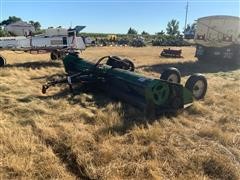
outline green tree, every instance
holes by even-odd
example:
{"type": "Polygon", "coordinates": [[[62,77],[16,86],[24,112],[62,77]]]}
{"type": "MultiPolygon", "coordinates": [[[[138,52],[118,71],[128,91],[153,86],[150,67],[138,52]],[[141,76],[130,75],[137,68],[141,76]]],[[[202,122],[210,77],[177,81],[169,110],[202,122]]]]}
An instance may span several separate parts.
{"type": "Polygon", "coordinates": [[[36,21],[33,26],[34,26],[36,31],[40,31],[41,29],[41,24],[37,21],[36,21]]]}
{"type": "Polygon", "coordinates": [[[179,26],[179,22],[177,20],[173,19],[172,20],[168,22],[166,30],[168,35],[175,36],[179,36],[180,35],[179,26]]]}
{"type": "Polygon", "coordinates": [[[186,29],[185,28],[183,32],[186,33],[184,32],[188,32],[192,29],[191,28],[190,24],[187,24],[186,29]]]}
{"type": "Polygon", "coordinates": [[[0,37],[4,37],[9,36],[11,35],[6,31],[1,28],[1,25],[0,27],[0,37]]]}
{"type": "Polygon", "coordinates": [[[149,34],[149,33],[145,31],[144,31],[140,34],[144,36],[150,35],[149,34]]]}
{"type": "Polygon", "coordinates": [[[184,33],[187,32],[194,32],[195,34],[196,28],[196,23],[192,23],[194,24],[187,24],[187,26],[185,30],[183,31],[184,33]]]}
{"type": "Polygon", "coordinates": [[[32,20],[28,22],[30,23],[30,24],[34,26],[36,32],[40,31],[41,29],[41,25],[37,20],[36,22],[32,20]]]}
{"type": "Polygon", "coordinates": [[[160,36],[165,35],[165,33],[163,30],[154,34],[158,35],[156,36],[160,36]]]}
{"type": "Polygon", "coordinates": [[[129,35],[136,35],[137,33],[138,32],[134,29],[130,27],[127,33],[129,35]]]}
{"type": "Polygon", "coordinates": [[[23,20],[21,18],[14,16],[8,16],[10,17],[6,20],[3,20],[0,24],[1,25],[8,25],[15,22],[23,20]]]}
{"type": "Polygon", "coordinates": [[[34,25],[34,21],[30,20],[29,23],[29,24],[34,25]]]}

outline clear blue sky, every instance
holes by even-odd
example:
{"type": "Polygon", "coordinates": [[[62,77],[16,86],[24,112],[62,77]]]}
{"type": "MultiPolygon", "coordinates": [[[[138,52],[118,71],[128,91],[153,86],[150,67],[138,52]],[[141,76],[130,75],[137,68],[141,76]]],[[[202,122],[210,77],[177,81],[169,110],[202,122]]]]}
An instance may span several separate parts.
{"type": "MultiPolygon", "coordinates": [[[[43,28],[46,28],[52,26],[56,27],[57,26],[69,27],[72,22],[72,26],[79,25],[86,25],[87,27],[83,32],[121,33],[126,33],[129,27],[133,27],[139,32],[146,31],[153,34],[162,30],[165,30],[167,22],[173,18],[179,20],[181,31],[184,26],[186,0],[108,0],[89,0],[91,1],[83,0],[0,0],[0,11],[1,20],[7,19],[10,16],[17,16],[26,21],[32,20],[40,22],[43,28]]],[[[189,6],[188,23],[192,23],[195,20],[200,17],[212,15],[225,15],[240,16],[239,7],[239,0],[189,0],[189,6]]]]}

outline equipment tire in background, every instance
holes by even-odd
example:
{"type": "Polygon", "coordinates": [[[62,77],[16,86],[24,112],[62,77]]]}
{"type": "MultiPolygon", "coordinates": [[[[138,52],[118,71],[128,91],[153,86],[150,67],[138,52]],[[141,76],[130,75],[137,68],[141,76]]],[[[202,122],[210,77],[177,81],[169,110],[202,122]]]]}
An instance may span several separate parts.
{"type": "Polygon", "coordinates": [[[106,64],[113,67],[118,67],[119,63],[119,61],[123,60],[119,57],[117,56],[109,56],[107,61],[106,64]]]}
{"type": "Polygon", "coordinates": [[[161,73],[160,79],[175,83],[180,83],[181,81],[181,75],[179,70],[173,67],[171,67],[166,69],[165,69],[162,74],[161,73]]]}
{"type": "MultiPolygon", "coordinates": [[[[106,64],[110,66],[115,66],[116,62],[117,60],[117,62],[123,60],[118,56],[109,56],[107,61],[106,64]]],[[[104,58],[104,57],[103,56],[103,58],[104,58]]],[[[101,59],[102,59],[102,58],[101,57],[101,59]]]]}
{"type": "Polygon", "coordinates": [[[5,57],[4,59],[1,55],[0,57],[0,67],[3,67],[6,63],[5,57]]]}
{"type": "Polygon", "coordinates": [[[192,92],[194,98],[197,100],[203,99],[206,93],[207,89],[207,81],[204,75],[200,74],[195,74],[191,76],[190,76],[185,85],[186,88],[192,92]]]}
{"type": "Polygon", "coordinates": [[[129,68],[128,70],[133,72],[135,69],[134,63],[130,60],[128,59],[123,59],[122,61],[128,64],[129,68]]]}
{"type": "Polygon", "coordinates": [[[57,51],[58,59],[64,59],[64,58],[66,55],[67,54],[63,51],[57,51]]]}
{"type": "Polygon", "coordinates": [[[52,60],[57,60],[59,56],[59,54],[57,50],[53,50],[50,54],[51,61],[52,60]]]}
{"type": "Polygon", "coordinates": [[[106,64],[113,67],[114,68],[118,68],[130,71],[134,71],[135,69],[134,63],[131,60],[127,59],[123,59],[117,56],[109,56],[108,60],[107,60],[106,64]]]}
{"type": "Polygon", "coordinates": [[[117,56],[109,56],[110,59],[122,60],[121,57],[117,56]]]}

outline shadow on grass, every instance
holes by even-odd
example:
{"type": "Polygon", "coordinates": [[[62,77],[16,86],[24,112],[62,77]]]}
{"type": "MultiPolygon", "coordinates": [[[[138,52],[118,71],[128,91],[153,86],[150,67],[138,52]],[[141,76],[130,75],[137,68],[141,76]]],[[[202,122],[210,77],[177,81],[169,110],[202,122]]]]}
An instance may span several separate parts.
{"type": "Polygon", "coordinates": [[[189,62],[185,62],[167,63],[155,64],[151,66],[145,66],[145,65],[137,67],[136,69],[142,69],[142,68],[146,71],[161,73],[165,69],[170,67],[174,67],[178,69],[181,73],[182,76],[186,76],[191,75],[195,73],[209,73],[226,72],[235,70],[240,69],[240,61],[236,62],[222,61],[216,62],[204,62],[198,61],[194,62],[190,61],[189,62]]]}
{"type": "Polygon", "coordinates": [[[122,107],[120,111],[121,112],[123,112],[121,117],[121,121],[119,124],[115,124],[109,127],[105,127],[99,130],[98,132],[99,134],[103,134],[116,133],[120,135],[123,135],[127,133],[131,130],[136,126],[140,126],[146,128],[147,128],[149,124],[153,124],[153,123],[162,119],[164,119],[167,117],[170,121],[171,117],[174,117],[178,114],[171,112],[158,114],[157,116],[150,114],[146,114],[144,110],[141,110],[134,107],[128,104],[124,103],[122,103],[122,107]]]}
{"type": "Polygon", "coordinates": [[[67,77],[66,76],[66,74],[60,73],[55,73],[57,74],[47,75],[35,77],[32,77],[31,80],[36,80],[45,79],[46,82],[55,80],[63,78],[67,77]]]}
{"type": "Polygon", "coordinates": [[[34,61],[32,62],[17,63],[13,64],[8,64],[4,67],[13,68],[13,67],[20,68],[26,68],[37,69],[49,67],[62,67],[62,63],[61,62],[45,61],[34,61]]]}
{"type": "MultiPolygon", "coordinates": [[[[126,133],[130,130],[136,125],[143,125],[144,127],[148,124],[152,124],[154,121],[159,120],[159,118],[167,115],[168,116],[172,116],[176,114],[162,114],[157,117],[147,115],[144,111],[139,109],[120,100],[114,97],[109,96],[103,91],[87,87],[79,87],[74,89],[74,93],[71,93],[69,88],[66,87],[66,88],[52,95],[42,96],[38,96],[36,97],[42,100],[55,99],[65,99],[72,105],[79,104],[79,108],[83,108],[91,110],[85,102],[81,102],[81,98],[78,97],[82,93],[86,93],[92,96],[91,102],[94,102],[94,106],[95,106],[100,109],[104,107],[106,107],[110,104],[117,104],[121,101],[121,106],[113,110],[116,110],[120,117],[120,123],[114,124],[111,126],[107,126],[102,128],[99,132],[99,133],[104,134],[106,134],[110,132],[113,133],[117,133],[121,135],[125,134],[126,133]]],[[[86,123],[92,124],[92,120],[88,122],[86,119],[86,123]]],[[[108,114],[108,111],[104,112],[108,114]]]]}
{"type": "Polygon", "coordinates": [[[66,88],[52,95],[44,95],[36,96],[34,97],[38,98],[42,100],[55,99],[69,99],[69,95],[71,95],[71,97],[74,97],[74,95],[70,93],[70,91],[66,86],[66,88]]]}
{"type": "MultiPolygon", "coordinates": [[[[109,126],[105,124],[102,128],[97,131],[98,134],[103,134],[116,133],[120,135],[122,135],[126,134],[130,130],[137,125],[137,126],[146,127],[150,124],[154,123],[156,121],[160,120],[161,118],[165,119],[166,117],[169,118],[173,117],[177,115],[177,113],[163,113],[156,116],[150,114],[146,114],[146,112],[137,108],[118,99],[109,96],[104,94],[104,92],[99,91],[95,90],[91,91],[84,89],[79,88],[77,92],[76,89],[74,94],[70,93],[69,89],[68,88],[64,89],[64,90],[53,95],[47,96],[39,96],[38,98],[43,99],[41,100],[52,99],[52,98],[56,99],[65,98],[71,105],[79,104],[79,108],[83,108],[91,110],[86,104],[79,99],[79,95],[82,93],[86,93],[91,95],[92,99],[91,100],[97,108],[101,109],[108,106],[110,104],[115,104],[117,105],[120,101],[122,106],[114,108],[113,111],[117,111],[118,115],[119,115],[120,121],[109,126]]],[[[93,123],[92,119],[88,120],[89,119],[85,119],[85,123],[89,124],[93,123]]],[[[108,113],[108,112],[107,108],[104,113],[108,113]]],[[[111,117],[106,118],[111,120],[111,117]]]]}
{"type": "Polygon", "coordinates": [[[72,150],[71,146],[68,145],[64,143],[64,142],[52,137],[46,135],[42,129],[38,127],[34,120],[25,120],[18,122],[23,126],[25,126],[30,125],[32,128],[33,134],[41,140],[41,142],[42,142],[52,149],[53,153],[58,157],[61,162],[62,162],[69,172],[76,176],[76,179],[81,179],[88,180],[92,179],[88,174],[88,173],[84,165],[77,161],[77,157],[76,153],[72,150]]]}

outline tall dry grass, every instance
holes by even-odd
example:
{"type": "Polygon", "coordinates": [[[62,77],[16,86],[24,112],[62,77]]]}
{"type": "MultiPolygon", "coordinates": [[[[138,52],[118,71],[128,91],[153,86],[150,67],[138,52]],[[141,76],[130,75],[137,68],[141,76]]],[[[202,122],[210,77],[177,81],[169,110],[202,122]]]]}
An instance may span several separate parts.
{"type": "Polygon", "coordinates": [[[39,55],[17,54],[6,51],[2,53],[7,59],[10,65],[0,70],[0,175],[1,179],[111,179],[240,179],[240,108],[239,103],[240,95],[239,91],[240,73],[238,65],[228,64],[213,64],[197,63],[194,57],[194,48],[188,47],[182,48],[184,59],[172,59],[158,58],[162,48],[147,47],[143,48],[125,48],[109,47],[107,48],[89,48],[81,55],[85,58],[96,60],[102,56],[112,54],[124,56],[134,59],[137,71],[152,76],[159,77],[160,71],[167,66],[176,66],[182,71],[184,83],[189,73],[200,72],[205,74],[208,80],[209,88],[204,101],[195,102],[193,106],[175,116],[163,117],[150,121],[144,118],[142,112],[127,104],[110,99],[106,94],[100,93],[83,92],[72,96],[64,85],[51,88],[46,96],[41,94],[41,86],[50,75],[59,74],[64,72],[61,62],[49,62],[49,55],[39,55]]]}

